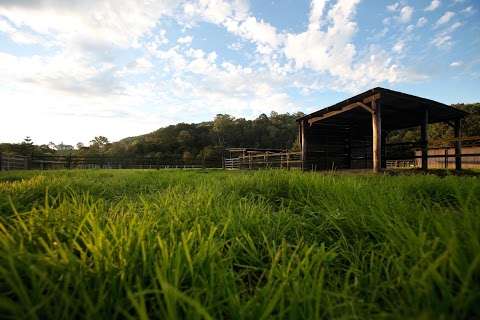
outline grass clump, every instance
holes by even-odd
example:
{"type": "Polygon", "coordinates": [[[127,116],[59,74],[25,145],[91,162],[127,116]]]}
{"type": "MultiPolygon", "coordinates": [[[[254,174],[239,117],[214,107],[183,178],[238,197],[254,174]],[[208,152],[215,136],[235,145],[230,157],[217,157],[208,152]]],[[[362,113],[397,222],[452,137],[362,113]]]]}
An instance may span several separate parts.
{"type": "Polygon", "coordinates": [[[26,172],[4,173],[0,174],[0,314],[5,318],[158,318],[227,319],[306,318],[380,318],[471,319],[480,316],[480,183],[477,177],[396,176],[346,175],[274,171],[261,172],[93,170],[87,171],[26,172]]]}

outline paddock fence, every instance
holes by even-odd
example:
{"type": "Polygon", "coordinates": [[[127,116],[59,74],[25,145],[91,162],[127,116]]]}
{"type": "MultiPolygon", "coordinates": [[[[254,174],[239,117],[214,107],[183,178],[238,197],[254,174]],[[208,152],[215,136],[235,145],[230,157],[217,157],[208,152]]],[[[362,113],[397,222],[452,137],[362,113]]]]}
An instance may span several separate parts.
{"type": "Polygon", "coordinates": [[[301,159],[301,152],[289,152],[273,153],[268,152],[260,154],[252,154],[231,158],[224,159],[224,169],[237,170],[245,169],[249,170],[270,168],[289,169],[303,169],[303,162],[301,159]]]}
{"type": "Polygon", "coordinates": [[[215,168],[222,168],[222,160],[209,160],[185,162],[181,161],[165,161],[164,159],[148,157],[119,157],[97,156],[78,156],[34,155],[30,156],[0,153],[0,171],[19,170],[44,170],[67,169],[192,169],[215,168]]]}

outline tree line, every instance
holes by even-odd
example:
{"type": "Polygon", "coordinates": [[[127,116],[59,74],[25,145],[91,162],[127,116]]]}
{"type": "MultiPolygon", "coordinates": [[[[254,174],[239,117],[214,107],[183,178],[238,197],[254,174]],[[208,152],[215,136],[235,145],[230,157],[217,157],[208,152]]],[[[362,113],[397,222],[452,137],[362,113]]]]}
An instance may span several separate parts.
{"type": "Polygon", "coordinates": [[[26,155],[56,155],[89,156],[136,157],[151,157],[167,162],[177,162],[190,163],[204,161],[214,161],[220,159],[225,148],[234,147],[268,148],[289,149],[295,148],[298,129],[296,119],[304,115],[303,113],[283,113],[272,112],[268,115],[263,114],[252,120],[237,118],[227,114],[219,114],[211,121],[199,123],[181,123],[164,127],[147,134],[123,139],[112,143],[106,137],[100,136],[93,138],[88,146],[78,142],[76,146],[52,143],[40,145],[35,145],[29,136],[22,143],[16,144],[6,143],[0,144],[0,152],[8,152],[26,155]]]}
{"type": "MultiPolygon", "coordinates": [[[[80,142],[75,146],[58,143],[36,145],[29,136],[21,143],[0,143],[0,152],[28,155],[61,155],[84,156],[139,157],[151,157],[167,162],[177,162],[190,163],[204,161],[214,161],[220,159],[223,148],[236,147],[269,148],[295,150],[299,149],[297,138],[298,130],[296,119],[304,115],[300,112],[283,114],[272,112],[268,115],[263,114],[252,120],[237,118],[227,114],[219,114],[211,121],[194,124],[182,123],[168,126],[147,134],[123,139],[112,143],[106,137],[100,136],[94,137],[87,146],[80,142]]],[[[473,104],[455,104],[454,107],[467,111],[470,115],[464,120],[463,131],[464,136],[480,136],[480,103],[473,104]]],[[[411,141],[418,141],[419,133],[418,128],[390,132],[388,136],[388,142],[411,141]]],[[[452,130],[447,124],[440,123],[431,125],[429,129],[429,138],[434,140],[454,137],[452,130]]]]}

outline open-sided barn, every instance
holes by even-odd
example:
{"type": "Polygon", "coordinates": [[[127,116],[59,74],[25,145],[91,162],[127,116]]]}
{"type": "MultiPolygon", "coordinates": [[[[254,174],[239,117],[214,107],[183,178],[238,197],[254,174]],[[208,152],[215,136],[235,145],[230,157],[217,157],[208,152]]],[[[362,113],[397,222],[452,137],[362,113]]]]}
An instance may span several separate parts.
{"type": "Polygon", "coordinates": [[[373,168],[374,172],[386,167],[386,137],[389,131],[417,127],[421,128],[420,142],[422,151],[422,168],[428,168],[428,125],[434,123],[443,122],[448,124],[454,128],[455,136],[455,169],[461,169],[461,120],[466,116],[465,112],[442,103],[428,99],[383,88],[377,87],[340,102],[336,104],[307,115],[297,120],[299,127],[299,137],[303,166],[307,169],[358,169],[373,168]]]}

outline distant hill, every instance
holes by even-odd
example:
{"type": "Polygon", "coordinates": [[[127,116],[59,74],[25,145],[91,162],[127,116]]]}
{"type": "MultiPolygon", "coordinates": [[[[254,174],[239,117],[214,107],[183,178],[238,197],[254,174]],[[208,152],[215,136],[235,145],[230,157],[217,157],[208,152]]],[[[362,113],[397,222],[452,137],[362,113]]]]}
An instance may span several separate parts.
{"type": "Polygon", "coordinates": [[[297,135],[297,128],[296,119],[304,115],[303,113],[283,114],[273,112],[269,115],[262,114],[254,120],[247,120],[243,118],[235,118],[226,114],[218,114],[212,121],[195,124],[180,123],[162,128],[150,133],[134,137],[125,138],[108,146],[108,153],[113,155],[142,156],[148,156],[160,158],[170,161],[181,160],[185,161],[204,160],[218,158],[220,150],[227,147],[235,147],[276,148],[291,149],[294,145],[297,135]]]}

